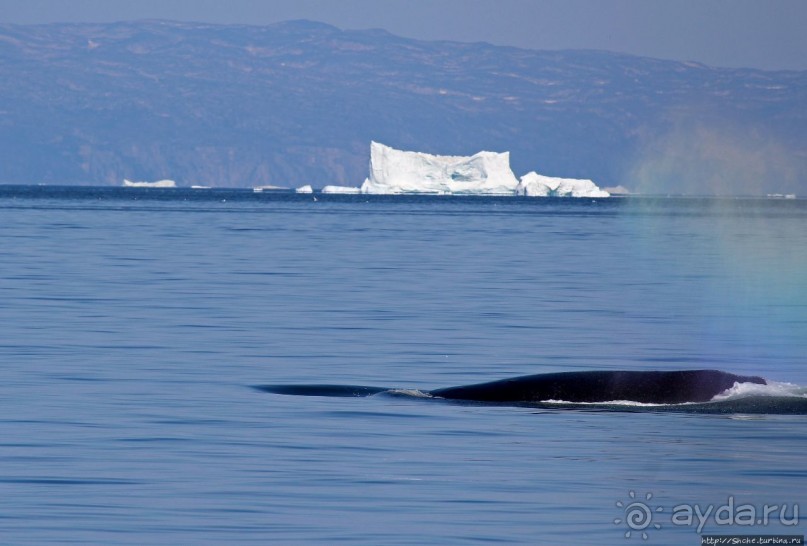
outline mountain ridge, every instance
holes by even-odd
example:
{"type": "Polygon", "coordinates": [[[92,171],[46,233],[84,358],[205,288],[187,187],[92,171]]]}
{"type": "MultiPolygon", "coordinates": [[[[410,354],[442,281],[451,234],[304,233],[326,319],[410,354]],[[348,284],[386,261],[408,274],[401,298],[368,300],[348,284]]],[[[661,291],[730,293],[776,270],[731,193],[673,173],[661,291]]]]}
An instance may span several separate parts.
{"type": "Polygon", "coordinates": [[[442,155],[469,155],[480,150],[510,151],[515,174],[536,170],[547,175],[592,178],[601,186],[622,184],[639,190],[708,193],[807,192],[802,174],[807,164],[807,71],[775,71],[711,67],[698,63],[662,60],[593,50],[531,50],[477,43],[411,40],[380,30],[345,30],[323,23],[300,20],[261,26],[147,20],[131,22],[0,26],[0,183],[120,184],[123,179],[175,178],[182,185],[200,184],[220,186],[361,184],[366,175],[370,141],[442,155]]]}

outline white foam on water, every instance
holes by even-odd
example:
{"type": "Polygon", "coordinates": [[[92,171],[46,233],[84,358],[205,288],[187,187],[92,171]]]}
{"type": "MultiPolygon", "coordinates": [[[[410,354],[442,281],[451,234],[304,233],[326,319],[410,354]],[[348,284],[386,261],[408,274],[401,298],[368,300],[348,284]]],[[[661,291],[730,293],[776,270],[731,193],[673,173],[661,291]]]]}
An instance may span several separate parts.
{"type": "Polygon", "coordinates": [[[750,397],[750,396],[759,397],[792,397],[807,398],[807,387],[785,382],[767,381],[766,385],[748,382],[744,383],[736,383],[730,388],[714,397],[711,401],[722,401],[750,397]]]}
{"type": "MultiPolygon", "coordinates": [[[[747,382],[741,383],[736,382],[733,386],[712,398],[709,402],[720,402],[741,399],[751,397],[784,397],[807,398],[807,387],[785,382],[767,381],[767,385],[747,382]]],[[[618,400],[595,402],[573,402],[561,400],[550,399],[541,401],[540,403],[564,405],[603,406],[653,407],[676,406],[684,406],[699,403],[697,402],[686,402],[678,404],[650,403],[644,403],[628,400],[618,400]]]]}
{"type": "Polygon", "coordinates": [[[601,406],[608,405],[639,407],[658,407],[663,406],[678,405],[678,404],[644,403],[627,400],[617,400],[597,402],[573,402],[561,400],[551,399],[540,401],[540,403],[550,404],[567,405],[601,406]]]}

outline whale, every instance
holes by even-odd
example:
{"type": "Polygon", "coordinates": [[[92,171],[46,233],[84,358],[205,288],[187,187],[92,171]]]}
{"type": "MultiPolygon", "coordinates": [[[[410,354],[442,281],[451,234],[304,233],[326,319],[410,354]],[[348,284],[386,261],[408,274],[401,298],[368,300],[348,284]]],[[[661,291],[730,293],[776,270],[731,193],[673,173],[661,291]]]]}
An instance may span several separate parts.
{"type": "Polygon", "coordinates": [[[697,370],[649,371],[626,370],[622,371],[581,371],[546,373],[514,377],[487,382],[422,391],[418,390],[358,385],[308,384],[280,384],[255,386],[259,391],[284,395],[333,397],[366,397],[384,393],[393,396],[410,396],[470,404],[500,404],[558,408],[578,407],[582,404],[593,404],[608,409],[624,409],[676,410],[707,413],[766,413],[807,414],[807,391],[802,388],[784,394],[777,392],[730,397],[727,392],[739,386],[770,385],[765,378],[758,376],[738,375],[718,370],[697,370]]]}
{"type": "MultiPolygon", "coordinates": [[[[678,404],[690,402],[706,402],[738,383],[766,384],[765,378],[757,376],[743,376],[716,370],[680,370],[676,371],[583,371],[548,373],[522,376],[483,383],[435,389],[424,391],[428,396],[451,400],[498,403],[559,401],[575,403],[599,403],[613,401],[628,401],[651,404],[678,404]]],[[[255,388],[277,394],[312,396],[360,397],[396,390],[384,387],[348,385],[263,385],[255,388]]]]}
{"type": "Polygon", "coordinates": [[[471,385],[445,388],[430,391],[431,395],[448,399],[488,402],[536,402],[553,400],[577,403],[599,403],[611,401],[625,401],[654,404],[677,404],[691,402],[706,402],[739,383],[767,384],[762,377],[737,375],[716,370],[683,370],[679,371],[599,371],[565,372],[531,375],[471,385]]]}

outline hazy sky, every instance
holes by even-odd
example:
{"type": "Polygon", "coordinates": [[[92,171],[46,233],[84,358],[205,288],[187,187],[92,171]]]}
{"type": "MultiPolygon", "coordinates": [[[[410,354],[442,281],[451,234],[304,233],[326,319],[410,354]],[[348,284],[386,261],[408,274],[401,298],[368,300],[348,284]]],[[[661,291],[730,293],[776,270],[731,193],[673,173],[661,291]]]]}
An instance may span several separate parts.
{"type": "Polygon", "coordinates": [[[585,48],[607,50],[677,60],[693,60],[716,66],[740,66],[773,69],[807,69],[807,0],[402,0],[0,0],[0,23],[93,22],[153,18],[222,23],[268,24],[288,19],[307,19],[325,22],[346,29],[382,28],[402,36],[429,40],[484,41],[496,44],[539,49],[585,48]]]}

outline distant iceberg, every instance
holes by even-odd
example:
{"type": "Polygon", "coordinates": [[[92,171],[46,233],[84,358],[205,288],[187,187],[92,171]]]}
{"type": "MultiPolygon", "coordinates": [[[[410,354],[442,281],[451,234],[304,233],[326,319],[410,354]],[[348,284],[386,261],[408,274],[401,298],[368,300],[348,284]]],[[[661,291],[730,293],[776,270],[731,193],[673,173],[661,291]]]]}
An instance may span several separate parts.
{"type": "Polygon", "coordinates": [[[123,184],[124,187],[154,188],[177,188],[175,181],[166,179],[153,182],[139,181],[131,181],[127,179],[124,179],[123,184]]]}
{"type": "Polygon", "coordinates": [[[400,151],[377,142],[371,142],[370,172],[360,189],[353,188],[350,193],[381,194],[487,195],[563,196],[578,197],[608,197],[609,193],[601,189],[590,180],[546,177],[533,172],[526,175],[519,181],[510,169],[509,152],[500,153],[483,151],[471,156],[442,156],[410,151],[400,151]]]}
{"type": "Polygon", "coordinates": [[[517,195],[544,197],[552,196],[563,197],[589,197],[593,198],[608,197],[611,195],[606,191],[601,189],[590,180],[582,179],[573,179],[549,177],[538,174],[533,171],[523,176],[516,190],[517,195]]]}
{"type": "Polygon", "coordinates": [[[445,195],[454,194],[498,195],[513,195],[518,184],[509,164],[509,152],[499,153],[482,151],[470,157],[433,155],[419,152],[400,151],[376,142],[371,142],[370,174],[361,187],[361,193],[378,194],[394,194],[409,193],[445,195]]]}
{"type": "Polygon", "coordinates": [[[305,185],[300,187],[296,188],[295,192],[297,193],[304,194],[309,194],[313,193],[313,189],[311,185],[305,185]]]}
{"type": "Polygon", "coordinates": [[[332,185],[328,185],[322,188],[321,192],[327,194],[357,194],[362,193],[361,188],[356,187],[352,187],[332,185]]]}
{"type": "Polygon", "coordinates": [[[258,193],[265,191],[285,190],[289,188],[286,188],[281,186],[269,185],[264,185],[260,186],[257,186],[253,187],[253,192],[258,193]]]}
{"type": "Polygon", "coordinates": [[[767,194],[768,199],[769,198],[778,199],[796,199],[796,194],[787,194],[775,193],[773,194],[767,194]]]}

